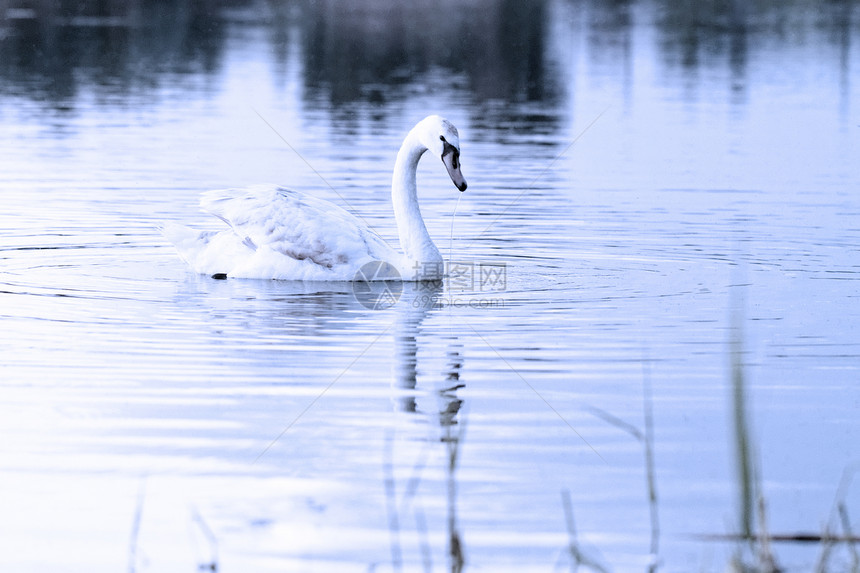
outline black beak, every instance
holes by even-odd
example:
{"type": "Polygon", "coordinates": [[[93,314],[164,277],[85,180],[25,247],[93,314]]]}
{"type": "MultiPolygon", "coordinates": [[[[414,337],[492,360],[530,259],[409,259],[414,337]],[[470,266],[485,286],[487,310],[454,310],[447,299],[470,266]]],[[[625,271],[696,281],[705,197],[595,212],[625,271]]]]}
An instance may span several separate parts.
{"type": "Polygon", "coordinates": [[[462,192],[466,190],[467,184],[460,170],[459,151],[453,146],[446,142],[444,145],[442,160],[452,181],[458,189],[462,192]]]}

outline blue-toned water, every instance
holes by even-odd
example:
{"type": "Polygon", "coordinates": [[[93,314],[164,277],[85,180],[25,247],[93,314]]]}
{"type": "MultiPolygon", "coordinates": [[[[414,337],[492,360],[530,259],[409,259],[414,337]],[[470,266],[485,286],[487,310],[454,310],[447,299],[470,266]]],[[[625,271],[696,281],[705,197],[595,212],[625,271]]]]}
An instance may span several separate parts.
{"type": "MultiPolygon", "coordinates": [[[[42,4],[0,2],[0,436],[0,570],[191,571],[216,563],[219,571],[543,571],[573,569],[570,544],[608,571],[722,571],[739,546],[706,538],[741,532],[733,415],[732,368],[742,364],[755,469],[771,534],[843,532],[832,508],[840,500],[857,528],[860,489],[837,487],[860,461],[860,198],[860,10],[851,2],[711,6],[677,2],[481,1],[403,6],[363,2],[303,2],[292,6],[122,3],[65,11],[42,4]],[[207,189],[277,182],[352,208],[396,245],[389,189],[394,157],[408,128],[430,112],[447,116],[460,130],[466,190],[450,227],[458,194],[438,161],[426,157],[419,168],[419,196],[429,231],[462,278],[440,290],[409,284],[393,307],[371,311],[356,300],[351,285],[217,279],[192,275],[155,227],[166,220],[212,229],[220,223],[197,211],[197,196],[207,189]],[[652,527],[645,442],[648,409],[653,413],[653,477],[659,530],[652,527]]],[[[822,556],[821,544],[775,543],[776,559],[790,571],[811,571],[822,556]]],[[[850,570],[851,554],[842,544],[827,559],[830,571],[850,570]]]]}

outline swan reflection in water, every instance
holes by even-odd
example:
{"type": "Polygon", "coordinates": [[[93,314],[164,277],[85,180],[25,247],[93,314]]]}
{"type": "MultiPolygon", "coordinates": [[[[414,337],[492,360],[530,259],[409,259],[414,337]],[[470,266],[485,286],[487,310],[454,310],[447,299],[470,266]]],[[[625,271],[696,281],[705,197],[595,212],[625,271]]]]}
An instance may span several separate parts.
{"type": "MultiPolygon", "coordinates": [[[[456,472],[464,426],[459,416],[463,401],[456,393],[465,386],[461,379],[463,362],[462,345],[453,333],[447,340],[445,369],[438,387],[433,391],[438,405],[435,412],[428,413],[428,418],[437,420],[439,425],[439,441],[446,447],[446,472],[448,545],[447,552],[450,570],[455,573],[460,573],[464,564],[464,552],[457,523],[456,504],[457,489],[456,472]]],[[[423,283],[407,283],[396,310],[398,311],[394,333],[395,343],[394,384],[398,393],[395,406],[401,411],[421,415],[416,399],[418,394],[418,363],[419,337],[422,324],[427,316],[441,309],[438,301],[442,291],[441,280],[423,283]]]]}

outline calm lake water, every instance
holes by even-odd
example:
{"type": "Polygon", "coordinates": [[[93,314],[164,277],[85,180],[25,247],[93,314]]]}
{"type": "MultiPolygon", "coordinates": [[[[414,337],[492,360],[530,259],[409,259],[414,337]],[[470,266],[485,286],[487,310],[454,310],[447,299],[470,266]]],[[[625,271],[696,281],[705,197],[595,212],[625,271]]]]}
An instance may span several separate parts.
{"type": "MultiPolygon", "coordinates": [[[[572,571],[575,552],[614,571],[723,571],[738,548],[734,542],[706,539],[742,531],[731,366],[743,374],[753,464],[773,535],[844,533],[833,504],[841,502],[857,530],[860,519],[860,484],[838,490],[860,461],[860,9],[852,2],[737,5],[659,1],[442,2],[403,7],[365,0],[358,3],[306,2],[281,10],[269,5],[101,3],[104,12],[52,12],[46,3],[0,3],[0,350],[0,568],[4,571],[195,571],[215,563],[220,571],[459,571],[507,571],[572,571]],[[204,189],[277,182],[353,208],[396,245],[389,191],[394,156],[408,128],[430,112],[445,115],[461,130],[463,172],[469,183],[450,226],[458,195],[438,161],[426,158],[418,170],[422,211],[441,251],[473,276],[437,292],[408,284],[395,307],[371,311],[356,301],[350,285],[212,279],[191,274],[155,227],[166,220],[215,227],[196,207],[204,189]],[[656,487],[657,529],[653,528],[648,476],[656,487]],[[653,472],[645,459],[651,426],[653,472]]],[[[821,544],[774,543],[775,558],[790,571],[813,570],[822,553],[821,544]]],[[[851,553],[844,545],[832,549],[828,571],[851,570],[851,553]]]]}

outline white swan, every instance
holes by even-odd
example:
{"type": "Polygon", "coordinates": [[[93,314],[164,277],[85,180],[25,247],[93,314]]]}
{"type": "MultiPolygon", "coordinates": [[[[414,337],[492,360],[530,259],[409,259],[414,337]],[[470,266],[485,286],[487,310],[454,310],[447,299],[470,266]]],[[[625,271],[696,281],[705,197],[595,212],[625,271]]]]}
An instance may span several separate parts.
{"type": "MultiPolygon", "coordinates": [[[[196,272],[221,277],[297,280],[352,281],[361,267],[369,262],[380,261],[394,267],[402,280],[435,280],[443,275],[443,260],[425,226],[417,200],[416,169],[421,156],[428,150],[441,158],[453,182],[461,192],[467,187],[459,165],[460,146],[457,129],[446,119],[433,115],[419,122],[406,136],[396,158],[392,183],[392,200],[402,253],[393,249],[375,232],[353,215],[333,203],[282,187],[262,185],[247,188],[208,191],[201,196],[201,208],[228,223],[230,228],[222,231],[199,232],[177,224],[166,224],[161,232],[174,244],[180,255],[196,272]]],[[[375,278],[391,278],[390,274],[375,278]]]]}

